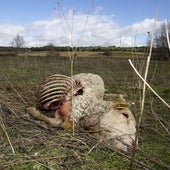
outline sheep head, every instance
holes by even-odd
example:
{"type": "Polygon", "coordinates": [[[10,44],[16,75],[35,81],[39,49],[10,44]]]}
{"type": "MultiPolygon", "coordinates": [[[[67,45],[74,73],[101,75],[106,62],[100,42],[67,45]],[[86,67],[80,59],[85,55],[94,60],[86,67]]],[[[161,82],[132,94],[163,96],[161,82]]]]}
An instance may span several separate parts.
{"type": "MultiPolygon", "coordinates": [[[[128,153],[126,152],[131,152],[135,150],[136,146],[135,142],[136,126],[136,122],[134,117],[128,107],[124,107],[124,108],[117,107],[117,104],[113,102],[109,101],[104,101],[101,103],[96,103],[95,109],[91,109],[92,114],[88,116],[84,117],[80,119],[80,126],[84,129],[90,132],[96,136],[97,138],[103,142],[108,142],[116,149],[128,153]],[[105,109],[100,109],[103,108],[105,109]]],[[[123,105],[125,105],[126,106],[124,102],[123,105]]]]}
{"type": "Polygon", "coordinates": [[[130,110],[126,107],[122,109],[115,108],[115,107],[114,103],[113,105],[109,111],[101,116],[100,121],[100,125],[103,130],[104,128],[104,130],[101,134],[102,141],[103,140],[109,140],[112,142],[116,149],[126,152],[130,152],[134,150],[136,145],[135,142],[136,126],[136,122],[134,117],[130,110]]]}

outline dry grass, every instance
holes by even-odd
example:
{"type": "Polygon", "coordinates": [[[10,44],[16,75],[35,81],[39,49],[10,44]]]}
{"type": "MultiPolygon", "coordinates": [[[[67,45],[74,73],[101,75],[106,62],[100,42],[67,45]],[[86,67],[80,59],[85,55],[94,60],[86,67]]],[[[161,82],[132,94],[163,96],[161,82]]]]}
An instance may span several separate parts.
{"type": "MultiPolygon", "coordinates": [[[[21,56],[17,57],[1,57],[0,67],[2,71],[0,77],[0,125],[0,156],[1,160],[0,165],[1,169],[81,169],[129,169],[131,160],[131,155],[127,155],[114,151],[110,144],[100,143],[85,133],[74,133],[55,128],[48,127],[45,123],[32,119],[25,111],[26,108],[35,105],[35,98],[34,93],[37,86],[42,80],[46,76],[56,73],[70,75],[70,61],[68,57],[24,57],[21,56]]],[[[165,129],[169,130],[170,119],[169,110],[153,95],[146,89],[145,113],[141,122],[139,140],[139,149],[137,150],[135,159],[133,163],[132,169],[169,169],[170,150],[168,150],[170,145],[169,135],[165,129]]],[[[140,110],[140,90],[138,84],[138,78],[135,76],[126,59],[120,59],[112,57],[95,57],[91,58],[77,57],[74,61],[74,74],[81,72],[89,72],[99,74],[104,80],[108,93],[127,93],[129,101],[135,102],[135,106],[131,108],[135,116],[138,117],[140,110]]],[[[169,68],[169,63],[163,62],[159,62],[159,67],[154,76],[148,73],[148,79],[156,91],[170,103],[170,88],[169,90],[170,80],[167,78],[170,77],[169,68]]],[[[156,62],[150,62],[150,70],[151,74],[155,70],[156,62]]],[[[142,65],[143,59],[138,60],[132,60],[142,65]]]]}

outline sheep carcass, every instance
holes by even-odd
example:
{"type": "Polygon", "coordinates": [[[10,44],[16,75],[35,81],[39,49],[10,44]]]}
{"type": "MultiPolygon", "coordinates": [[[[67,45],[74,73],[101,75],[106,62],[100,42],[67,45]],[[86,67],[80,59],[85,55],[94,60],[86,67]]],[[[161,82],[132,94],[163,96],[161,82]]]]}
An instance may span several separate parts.
{"type": "Polygon", "coordinates": [[[66,129],[72,128],[73,123],[78,129],[80,127],[91,132],[97,136],[99,140],[106,141],[110,141],[116,149],[126,152],[133,151],[135,148],[135,143],[136,123],[133,115],[126,104],[124,105],[127,107],[120,108],[116,105],[118,104],[111,101],[107,101],[103,100],[104,92],[105,92],[104,83],[101,77],[95,74],[87,73],[82,73],[73,76],[72,78],[67,76],[56,74],[47,78],[40,86],[38,89],[37,98],[37,102],[40,109],[51,110],[55,110],[55,118],[50,118],[40,113],[39,111],[32,107],[28,109],[29,113],[34,117],[42,120],[54,126],[60,125],[66,129]]]}

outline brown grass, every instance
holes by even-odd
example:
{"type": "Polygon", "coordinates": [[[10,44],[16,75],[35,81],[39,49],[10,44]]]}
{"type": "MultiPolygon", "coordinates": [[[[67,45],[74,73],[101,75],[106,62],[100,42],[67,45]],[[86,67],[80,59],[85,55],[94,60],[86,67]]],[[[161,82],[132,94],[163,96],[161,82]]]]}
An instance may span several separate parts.
{"type": "MultiPolygon", "coordinates": [[[[114,151],[110,145],[105,143],[101,143],[90,136],[86,133],[79,133],[75,132],[75,135],[71,132],[56,128],[51,128],[43,122],[33,119],[26,113],[26,107],[35,106],[35,98],[34,93],[38,85],[42,80],[45,77],[55,73],[70,75],[70,62],[68,57],[37,57],[19,56],[17,57],[1,57],[0,65],[1,71],[0,80],[0,114],[1,120],[0,125],[0,156],[1,160],[0,165],[1,169],[81,169],[129,169],[131,155],[127,155],[114,151]]],[[[133,165],[132,169],[169,169],[169,158],[170,154],[169,150],[169,136],[161,124],[162,124],[169,130],[169,109],[165,107],[158,99],[146,89],[145,113],[140,127],[139,146],[133,165]]],[[[126,93],[129,101],[135,102],[135,105],[131,109],[136,117],[138,116],[140,104],[140,89],[138,85],[138,79],[129,65],[127,59],[120,59],[112,57],[90,57],[92,58],[77,57],[74,61],[74,66],[73,73],[88,72],[99,74],[104,80],[106,87],[108,93],[126,93]]],[[[151,74],[155,69],[157,62],[151,62],[150,69],[150,73],[147,78],[156,91],[165,98],[167,102],[170,102],[170,91],[169,86],[170,82],[168,77],[170,77],[169,68],[169,63],[163,62],[159,62],[159,67],[154,76],[151,74]]],[[[142,62],[144,61],[134,59],[134,62],[142,62]]]]}

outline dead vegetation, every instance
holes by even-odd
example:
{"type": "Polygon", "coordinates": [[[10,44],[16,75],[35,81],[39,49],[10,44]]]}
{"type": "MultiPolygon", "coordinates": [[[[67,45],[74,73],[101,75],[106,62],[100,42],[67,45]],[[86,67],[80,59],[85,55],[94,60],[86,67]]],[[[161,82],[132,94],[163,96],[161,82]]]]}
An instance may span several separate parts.
{"type": "MultiPolygon", "coordinates": [[[[110,144],[101,143],[90,136],[86,133],[74,133],[57,128],[49,128],[46,124],[31,118],[26,111],[26,107],[35,106],[35,99],[34,94],[35,90],[44,77],[57,73],[70,75],[70,63],[69,58],[65,57],[25,57],[6,57],[1,57],[0,68],[1,68],[0,83],[0,169],[35,169],[39,170],[48,169],[52,170],[55,169],[130,169],[131,155],[127,155],[114,151],[110,144]]],[[[139,148],[136,153],[131,169],[170,169],[169,162],[170,158],[169,122],[170,118],[169,111],[155,96],[151,94],[149,90],[146,90],[146,97],[144,115],[140,126],[139,143],[139,148]]],[[[127,61],[123,59],[118,60],[113,57],[81,58],[77,57],[74,63],[74,74],[82,72],[86,72],[97,73],[103,78],[109,94],[116,93],[126,93],[129,101],[136,103],[131,109],[136,117],[139,117],[140,99],[141,92],[138,83],[138,79],[134,74],[127,61]]],[[[170,98],[169,80],[170,74],[168,71],[169,67],[169,63],[161,62],[157,63],[153,62],[150,67],[150,72],[155,69],[155,65],[159,65],[154,75],[149,74],[148,79],[159,93],[168,103],[170,98]]]]}

